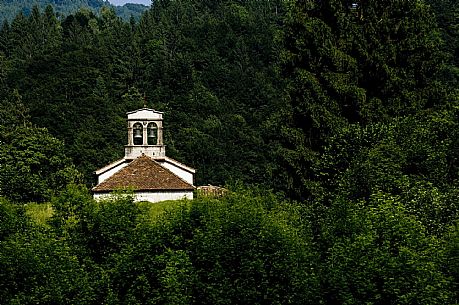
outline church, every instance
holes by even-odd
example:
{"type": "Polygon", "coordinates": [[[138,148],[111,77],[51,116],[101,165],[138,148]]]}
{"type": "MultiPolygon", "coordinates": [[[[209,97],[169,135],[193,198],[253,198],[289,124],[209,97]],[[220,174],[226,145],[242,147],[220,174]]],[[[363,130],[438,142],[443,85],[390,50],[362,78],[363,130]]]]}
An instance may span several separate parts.
{"type": "Polygon", "coordinates": [[[144,108],[127,113],[128,137],[128,143],[125,147],[125,157],[114,162],[96,171],[97,180],[98,184],[92,189],[94,199],[103,199],[110,195],[113,191],[126,189],[133,190],[135,197],[135,201],[142,201],[157,202],[166,200],[193,199],[195,170],[177,161],[166,156],[163,140],[163,113],[149,108],[144,108]]]}

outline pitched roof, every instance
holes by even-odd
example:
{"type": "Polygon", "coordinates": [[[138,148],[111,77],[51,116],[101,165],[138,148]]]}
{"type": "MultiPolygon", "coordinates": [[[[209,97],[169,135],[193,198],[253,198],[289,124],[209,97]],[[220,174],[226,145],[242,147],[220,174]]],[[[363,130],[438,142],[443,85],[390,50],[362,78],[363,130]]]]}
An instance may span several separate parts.
{"type": "Polygon", "coordinates": [[[156,191],[179,190],[193,190],[194,186],[186,182],[170,171],[148,156],[142,155],[134,160],[125,167],[92,189],[93,192],[108,192],[119,189],[128,188],[132,188],[136,191],[156,191]]]}

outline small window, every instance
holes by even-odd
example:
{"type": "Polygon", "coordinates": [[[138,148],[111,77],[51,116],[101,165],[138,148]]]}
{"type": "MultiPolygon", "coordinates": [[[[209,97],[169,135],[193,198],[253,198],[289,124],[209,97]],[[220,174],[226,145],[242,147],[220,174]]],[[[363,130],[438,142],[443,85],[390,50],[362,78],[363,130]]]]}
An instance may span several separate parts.
{"type": "Polygon", "coordinates": [[[134,145],[143,145],[143,129],[142,124],[138,123],[135,123],[133,127],[133,139],[134,145]]]}
{"type": "Polygon", "coordinates": [[[154,123],[149,123],[147,129],[147,135],[148,145],[157,145],[158,139],[158,129],[156,124],[154,123]]]}

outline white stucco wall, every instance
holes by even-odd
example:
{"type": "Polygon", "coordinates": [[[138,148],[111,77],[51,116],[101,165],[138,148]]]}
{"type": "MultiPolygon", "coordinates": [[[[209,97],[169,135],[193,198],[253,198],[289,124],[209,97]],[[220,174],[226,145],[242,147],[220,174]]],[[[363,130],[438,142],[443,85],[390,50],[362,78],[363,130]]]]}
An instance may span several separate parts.
{"type": "MultiPolygon", "coordinates": [[[[176,192],[135,192],[135,201],[137,202],[142,201],[157,202],[169,200],[177,200],[186,199],[193,200],[193,191],[178,191],[176,192]]],[[[110,198],[113,195],[110,193],[94,193],[94,200],[101,200],[110,198]]]]}
{"type": "Polygon", "coordinates": [[[136,201],[141,201],[158,202],[168,200],[176,200],[187,199],[192,200],[193,198],[193,191],[180,191],[176,192],[142,192],[136,193],[136,201]]]}
{"type": "Polygon", "coordinates": [[[134,159],[144,154],[152,158],[163,157],[165,156],[165,147],[161,145],[152,146],[140,145],[136,146],[132,145],[134,146],[125,146],[125,158],[130,159],[134,159]]]}

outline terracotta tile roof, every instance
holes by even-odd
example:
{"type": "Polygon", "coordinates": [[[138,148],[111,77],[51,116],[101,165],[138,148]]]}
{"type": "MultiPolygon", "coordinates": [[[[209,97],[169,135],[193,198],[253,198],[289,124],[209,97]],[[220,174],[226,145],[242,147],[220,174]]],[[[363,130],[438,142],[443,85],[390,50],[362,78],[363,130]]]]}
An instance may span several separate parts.
{"type": "Polygon", "coordinates": [[[93,192],[108,192],[119,189],[127,188],[131,188],[137,191],[154,191],[177,190],[193,190],[194,186],[186,182],[151,158],[147,156],[142,155],[130,163],[125,167],[92,189],[93,192]]]}

